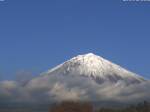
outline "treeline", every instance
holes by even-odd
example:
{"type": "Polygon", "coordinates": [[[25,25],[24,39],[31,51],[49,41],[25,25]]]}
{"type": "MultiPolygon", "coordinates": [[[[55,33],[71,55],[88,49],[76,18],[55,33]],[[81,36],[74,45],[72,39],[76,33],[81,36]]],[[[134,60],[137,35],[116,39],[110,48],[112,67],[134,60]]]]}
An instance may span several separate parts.
{"type": "Polygon", "coordinates": [[[94,110],[93,105],[91,103],[85,102],[87,103],[79,102],[64,102],[57,104],[53,105],[50,109],[49,112],[150,112],[150,103],[145,101],[142,103],[140,103],[136,105],[125,107],[127,108],[116,108],[118,109],[114,108],[100,108],[96,110],[94,110]]]}
{"type": "Polygon", "coordinates": [[[100,112],[150,112],[150,103],[149,103],[145,101],[142,103],[140,103],[136,105],[129,106],[125,108],[116,109],[108,108],[102,108],[97,111],[100,112]]]}
{"type": "Polygon", "coordinates": [[[86,102],[82,103],[84,102],[63,102],[59,104],[56,104],[51,107],[49,112],[93,112],[93,107],[91,103],[86,103],[88,102],[84,103],[86,102]]]}

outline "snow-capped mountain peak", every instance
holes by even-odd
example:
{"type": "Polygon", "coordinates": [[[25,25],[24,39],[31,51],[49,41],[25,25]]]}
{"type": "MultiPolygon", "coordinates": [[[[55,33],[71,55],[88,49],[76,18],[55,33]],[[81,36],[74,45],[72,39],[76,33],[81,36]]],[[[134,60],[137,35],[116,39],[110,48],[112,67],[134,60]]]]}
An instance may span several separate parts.
{"type": "MultiPolygon", "coordinates": [[[[47,102],[48,98],[51,101],[58,101],[73,100],[77,101],[78,100],[85,101],[102,102],[111,101],[115,101],[120,103],[121,101],[124,102],[135,101],[147,98],[149,98],[149,91],[147,91],[149,87],[149,81],[144,79],[136,74],[129,71],[125,69],[120,66],[113,63],[103,58],[92,53],[87,53],[89,54],[80,55],[76,56],[65,62],[43,73],[38,77],[34,78],[28,82],[25,86],[26,90],[31,92],[32,95],[40,97],[40,100],[43,99],[47,102]],[[41,94],[39,94],[39,90],[43,92],[45,97],[41,96],[41,94]]],[[[37,99],[37,97],[34,98],[37,99]]]]}
{"type": "Polygon", "coordinates": [[[144,81],[144,79],[136,74],[129,71],[103,58],[92,53],[87,53],[89,54],[79,55],[61,64],[54,68],[49,70],[46,74],[51,75],[65,75],[80,76],[84,76],[89,77],[100,83],[107,81],[114,82],[116,82],[120,80],[123,80],[129,83],[132,82],[140,82],[144,81]]]}

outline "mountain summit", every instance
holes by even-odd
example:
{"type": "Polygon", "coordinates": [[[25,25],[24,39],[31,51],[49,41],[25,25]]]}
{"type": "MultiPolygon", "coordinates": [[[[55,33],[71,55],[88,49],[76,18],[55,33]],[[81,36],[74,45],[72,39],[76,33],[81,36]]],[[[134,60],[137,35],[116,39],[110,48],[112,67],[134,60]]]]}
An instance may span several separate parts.
{"type": "Polygon", "coordinates": [[[92,53],[87,53],[89,54],[80,55],[76,56],[65,62],[43,73],[39,76],[29,81],[25,86],[26,91],[29,91],[34,100],[38,99],[46,101],[45,102],[49,101],[56,102],[54,101],[76,100],[97,102],[101,102],[101,104],[109,103],[111,105],[113,101],[115,103],[113,104],[128,103],[135,102],[144,100],[149,98],[150,91],[148,89],[150,85],[149,81],[145,80],[140,76],[125,69],[120,66],[92,53]]]}
{"type": "Polygon", "coordinates": [[[113,63],[103,58],[92,53],[87,53],[89,54],[79,55],[61,64],[54,68],[49,70],[46,74],[51,75],[64,75],[81,76],[88,77],[95,80],[96,82],[101,83],[105,82],[106,81],[113,82],[124,81],[127,83],[139,83],[143,81],[144,81],[144,79],[136,74],[129,71],[116,64],[113,63]]]}

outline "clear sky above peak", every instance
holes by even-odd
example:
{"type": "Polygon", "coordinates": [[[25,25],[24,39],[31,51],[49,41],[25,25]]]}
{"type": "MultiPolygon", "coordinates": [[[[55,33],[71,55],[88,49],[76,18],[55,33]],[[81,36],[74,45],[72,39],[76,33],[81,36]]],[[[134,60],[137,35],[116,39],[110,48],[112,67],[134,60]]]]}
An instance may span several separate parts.
{"type": "Polygon", "coordinates": [[[81,54],[85,54],[91,52],[95,54],[103,57],[128,69],[145,77],[150,78],[150,63],[149,59],[150,55],[150,21],[150,2],[124,2],[121,0],[109,1],[111,0],[97,0],[93,1],[89,0],[57,0],[53,1],[49,0],[42,1],[32,0],[26,0],[22,1],[18,0],[6,0],[4,1],[0,1],[0,80],[9,79],[13,79],[18,71],[25,71],[30,72],[30,71],[34,74],[38,74],[77,55],[81,54]]]}

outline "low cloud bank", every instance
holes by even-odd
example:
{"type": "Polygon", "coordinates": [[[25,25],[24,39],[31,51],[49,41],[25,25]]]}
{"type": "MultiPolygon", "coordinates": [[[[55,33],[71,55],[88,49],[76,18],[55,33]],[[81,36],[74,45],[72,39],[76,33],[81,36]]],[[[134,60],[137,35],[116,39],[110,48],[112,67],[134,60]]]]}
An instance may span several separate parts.
{"type": "Polygon", "coordinates": [[[84,101],[103,102],[111,102],[113,101],[121,103],[133,103],[142,101],[146,100],[150,101],[150,81],[146,81],[142,83],[133,84],[129,85],[122,81],[118,81],[117,83],[112,83],[106,82],[102,84],[100,84],[96,83],[96,81],[88,77],[76,76],[78,77],[66,75],[68,76],[60,75],[43,75],[29,81],[24,84],[23,84],[18,81],[1,81],[0,84],[0,104],[7,103],[43,103],[67,100],[80,100],[84,101]]]}

